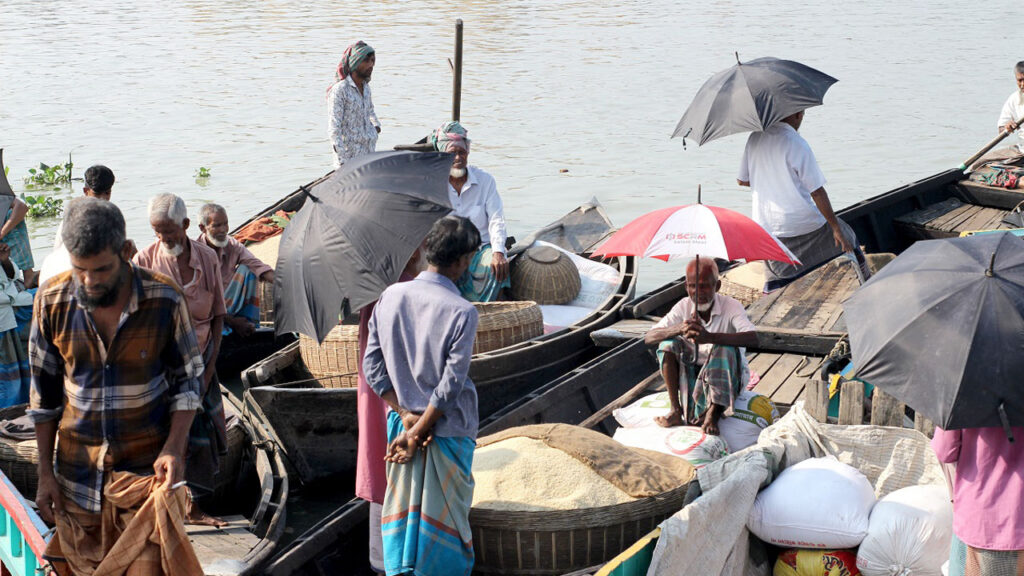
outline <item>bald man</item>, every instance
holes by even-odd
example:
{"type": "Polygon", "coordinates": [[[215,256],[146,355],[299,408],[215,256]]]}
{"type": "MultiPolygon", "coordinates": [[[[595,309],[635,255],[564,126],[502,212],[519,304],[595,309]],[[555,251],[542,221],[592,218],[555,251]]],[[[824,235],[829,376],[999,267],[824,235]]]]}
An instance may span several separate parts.
{"type": "Polygon", "coordinates": [[[721,286],[716,265],[712,259],[699,260],[699,279],[697,260],[691,261],[686,268],[686,293],[696,296],[696,304],[691,296],[684,297],[646,334],[645,341],[650,346],[658,346],[659,365],[669,394],[671,412],[654,420],[662,427],[687,425],[699,425],[706,434],[719,435],[718,423],[722,417],[731,415],[735,399],[750,378],[745,356],[745,347],[756,346],[758,342],[755,326],[748,317],[742,304],[729,296],[717,294],[721,286]]]}

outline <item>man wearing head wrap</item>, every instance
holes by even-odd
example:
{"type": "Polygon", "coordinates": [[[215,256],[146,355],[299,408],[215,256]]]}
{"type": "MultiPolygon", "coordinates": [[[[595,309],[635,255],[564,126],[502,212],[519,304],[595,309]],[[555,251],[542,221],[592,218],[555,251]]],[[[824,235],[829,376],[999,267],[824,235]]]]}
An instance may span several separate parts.
{"type": "Polygon", "coordinates": [[[469,268],[457,284],[463,296],[469,301],[486,302],[495,300],[502,288],[509,288],[509,267],[505,252],[506,229],[502,203],[493,177],[482,169],[468,165],[470,142],[465,128],[458,122],[453,121],[443,124],[427,138],[437,151],[454,153],[453,165],[449,177],[449,198],[455,215],[469,219],[480,232],[482,243],[475,255],[469,268]]]}
{"type": "Polygon", "coordinates": [[[346,49],[337,68],[335,81],[328,89],[329,135],[333,146],[336,168],[351,158],[375,151],[377,138],[380,131],[380,123],[375,113],[368,82],[370,81],[375,63],[375,50],[364,42],[359,41],[346,49]]]}

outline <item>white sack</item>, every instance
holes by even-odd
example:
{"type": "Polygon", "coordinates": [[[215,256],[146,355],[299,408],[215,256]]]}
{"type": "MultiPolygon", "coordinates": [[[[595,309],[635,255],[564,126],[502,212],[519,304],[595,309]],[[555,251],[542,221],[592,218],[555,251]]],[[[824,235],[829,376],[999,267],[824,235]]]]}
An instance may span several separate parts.
{"type": "Polygon", "coordinates": [[[873,488],[865,476],[855,469],[831,457],[804,460],[786,469],[766,488],[756,498],[748,520],[748,527],[758,538],[777,546],[807,549],[839,549],[857,547],[867,535],[871,510],[876,501],[873,488]]]}
{"type": "Polygon", "coordinates": [[[696,468],[706,465],[729,454],[727,443],[721,437],[704,434],[699,427],[688,426],[667,428],[653,426],[641,428],[618,428],[612,438],[624,445],[656,451],[686,459],[696,468]]]}
{"type": "Polygon", "coordinates": [[[735,399],[733,412],[731,416],[720,419],[719,428],[721,436],[728,444],[730,453],[737,452],[756,443],[762,430],[772,424],[780,418],[777,408],[773,402],[767,397],[748,390],[743,390],[735,399]]]}
{"type": "Polygon", "coordinates": [[[940,576],[942,565],[949,557],[952,534],[953,510],[946,487],[934,485],[908,487],[896,491],[878,501],[871,513],[868,533],[858,551],[857,566],[864,576],[889,576],[896,573],[905,576],[940,576]]]}

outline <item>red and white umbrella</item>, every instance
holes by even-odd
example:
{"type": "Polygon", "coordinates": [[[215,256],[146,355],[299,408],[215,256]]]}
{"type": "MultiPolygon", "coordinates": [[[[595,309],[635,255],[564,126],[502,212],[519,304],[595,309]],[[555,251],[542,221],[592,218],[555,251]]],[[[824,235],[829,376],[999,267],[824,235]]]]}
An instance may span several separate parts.
{"type": "Polygon", "coordinates": [[[699,203],[662,209],[640,216],[619,230],[595,250],[594,255],[606,257],[625,256],[638,256],[669,260],[701,256],[731,260],[770,260],[800,264],[794,254],[782,243],[758,223],[735,211],[699,203]]]}

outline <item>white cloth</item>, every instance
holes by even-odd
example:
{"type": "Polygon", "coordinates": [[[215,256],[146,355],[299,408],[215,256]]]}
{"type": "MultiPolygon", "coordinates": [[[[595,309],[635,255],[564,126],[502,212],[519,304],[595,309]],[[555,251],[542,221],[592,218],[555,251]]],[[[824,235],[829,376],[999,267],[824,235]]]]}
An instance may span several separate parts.
{"type": "Polygon", "coordinates": [[[740,166],[738,179],[750,183],[753,194],[753,219],[777,237],[791,237],[810,233],[825,225],[826,221],[811,197],[811,193],[825,185],[826,180],[806,140],[791,125],[780,121],[763,132],[754,132],[749,136],[740,166]]]}
{"type": "Polygon", "coordinates": [[[383,508],[382,504],[370,502],[369,525],[369,561],[372,570],[380,574],[385,573],[383,553],[382,525],[382,514],[383,508]]]}
{"type": "MultiPolygon", "coordinates": [[[[756,328],[747,315],[743,305],[737,300],[726,295],[716,293],[712,307],[709,321],[705,323],[705,329],[711,333],[731,333],[754,332],[756,328]]],[[[693,316],[695,306],[689,297],[684,297],[660,320],[655,324],[654,328],[663,328],[682,324],[693,316]]],[[[702,365],[706,363],[713,344],[700,344],[697,363],[702,365]]],[[[746,370],[745,348],[740,347],[740,353],[744,371],[746,370]]]]}
{"type": "MultiPolygon", "coordinates": [[[[1000,130],[1011,121],[1016,122],[1020,120],[1024,115],[1024,94],[1019,90],[1015,90],[1006,101],[1002,109],[997,125],[997,129],[1000,130]]],[[[1024,152],[1024,130],[1018,129],[1017,133],[1018,137],[1018,142],[1017,146],[1018,150],[1024,152]]]]}
{"type": "Polygon", "coordinates": [[[55,236],[53,250],[44,259],[39,271],[38,285],[42,286],[48,279],[72,268],[70,260],[70,256],[64,244],[62,237],[63,219],[58,225],[55,236]]]}
{"type": "Polygon", "coordinates": [[[506,229],[502,201],[497,190],[495,179],[487,172],[474,166],[467,166],[467,179],[459,193],[448,183],[449,200],[454,210],[452,214],[469,219],[478,229],[483,244],[491,244],[492,252],[505,254],[506,229]]]}
{"type": "Polygon", "coordinates": [[[380,125],[373,106],[369,83],[364,83],[362,93],[350,75],[342,81],[335,83],[330,90],[328,98],[329,136],[333,146],[335,161],[335,167],[339,167],[345,160],[375,151],[378,136],[377,129],[380,125]]]}
{"type": "Polygon", "coordinates": [[[12,260],[11,265],[14,271],[14,277],[8,277],[5,271],[0,266],[0,332],[4,332],[18,328],[13,306],[28,306],[33,304],[33,294],[20,289],[16,281],[23,281],[23,273],[12,260]]]}
{"type": "Polygon", "coordinates": [[[874,488],[876,497],[883,497],[896,490],[913,485],[944,485],[945,481],[939,464],[925,436],[914,430],[872,426],[840,426],[818,423],[805,412],[801,403],[797,403],[782,419],[763,431],[757,444],[709,464],[696,472],[703,495],[664,522],[647,576],[768,576],[771,572],[764,550],[755,555],[746,523],[757,492],[783,469],[809,458],[831,455],[862,472],[874,488]]]}

